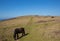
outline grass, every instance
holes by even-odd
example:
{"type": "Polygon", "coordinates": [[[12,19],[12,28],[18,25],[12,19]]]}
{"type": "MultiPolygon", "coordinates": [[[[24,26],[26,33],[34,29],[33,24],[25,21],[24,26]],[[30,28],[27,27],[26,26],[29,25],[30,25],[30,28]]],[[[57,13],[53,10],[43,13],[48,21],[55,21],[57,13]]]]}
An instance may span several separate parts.
{"type": "MultiPolygon", "coordinates": [[[[13,36],[13,32],[15,28],[23,26],[25,28],[25,32],[28,33],[29,33],[29,34],[25,36],[20,39],[17,40],[20,41],[60,41],[60,23],[56,21],[52,21],[48,22],[48,21],[43,23],[37,23],[35,22],[39,21],[39,17],[38,20],[34,20],[35,18],[35,17],[29,17],[29,19],[27,23],[25,24],[19,24],[8,26],[2,26],[4,25],[0,26],[0,41],[14,41],[13,36]]],[[[53,20],[50,18],[51,19],[48,18],[44,18],[41,20],[45,21],[44,20],[46,21],[46,19],[49,20],[53,20]]],[[[60,18],[56,19],[59,20],[59,19],[60,18]]],[[[54,20],[56,20],[55,18],[54,20]]],[[[37,19],[37,16],[36,18],[37,19]]],[[[40,16],[40,18],[41,18],[41,17],[40,16]]],[[[23,19],[24,19],[24,18],[23,17],[23,19]]],[[[19,20],[19,19],[18,18],[18,20],[19,20]]],[[[11,19],[11,21],[12,21],[12,20],[11,19]]],[[[9,23],[8,22],[8,24],[9,24],[9,23]]],[[[10,22],[10,24],[11,24],[11,23],[10,22]]]]}

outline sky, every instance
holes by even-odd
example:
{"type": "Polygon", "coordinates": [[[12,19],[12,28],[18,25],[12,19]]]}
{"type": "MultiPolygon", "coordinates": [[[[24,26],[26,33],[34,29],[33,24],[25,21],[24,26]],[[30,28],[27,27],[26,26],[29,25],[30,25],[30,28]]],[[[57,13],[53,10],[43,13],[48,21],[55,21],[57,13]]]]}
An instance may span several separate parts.
{"type": "Polygon", "coordinates": [[[12,18],[15,17],[29,15],[35,15],[46,16],[50,15],[51,16],[60,16],[60,0],[0,0],[0,19],[12,18]]]}

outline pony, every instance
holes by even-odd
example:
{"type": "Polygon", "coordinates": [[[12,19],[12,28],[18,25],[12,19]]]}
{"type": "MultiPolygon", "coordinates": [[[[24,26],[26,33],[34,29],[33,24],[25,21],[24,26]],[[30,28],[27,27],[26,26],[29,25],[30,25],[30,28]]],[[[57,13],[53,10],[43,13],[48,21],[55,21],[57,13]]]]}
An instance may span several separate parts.
{"type": "Polygon", "coordinates": [[[22,33],[22,36],[26,35],[25,34],[25,30],[22,26],[22,28],[16,28],[14,31],[14,40],[15,40],[19,39],[19,35],[17,34],[22,33]]]}

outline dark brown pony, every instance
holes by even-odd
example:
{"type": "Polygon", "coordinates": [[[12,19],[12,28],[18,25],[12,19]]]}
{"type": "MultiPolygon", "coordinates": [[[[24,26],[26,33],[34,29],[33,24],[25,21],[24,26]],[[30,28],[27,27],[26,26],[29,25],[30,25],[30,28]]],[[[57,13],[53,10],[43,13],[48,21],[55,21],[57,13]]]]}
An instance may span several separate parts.
{"type": "Polygon", "coordinates": [[[25,31],[24,28],[16,28],[14,31],[14,40],[17,40],[19,37],[19,35],[17,34],[22,33],[22,37],[23,36],[25,35],[25,31]]]}

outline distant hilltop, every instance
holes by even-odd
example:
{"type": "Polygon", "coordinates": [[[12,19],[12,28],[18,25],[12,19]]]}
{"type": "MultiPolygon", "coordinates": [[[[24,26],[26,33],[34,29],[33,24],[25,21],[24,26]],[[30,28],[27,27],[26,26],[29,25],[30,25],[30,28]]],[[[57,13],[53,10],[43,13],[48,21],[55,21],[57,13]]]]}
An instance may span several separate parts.
{"type": "Polygon", "coordinates": [[[33,16],[40,16],[38,15],[27,15],[25,16],[21,16],[9,18],[0,18],[0,21],[2,21],[14,19],[21,17],[33,16]]]}
{"type": "MultiPolygon", "coordinates": [[[[22,18],[26,17],[24,18],[29,17],[49,17],[49,14],[48,16],[44,16],[36,15],[27,15],[25,16],[21,16],[9,18],[0,18],[0,22],[1,21],[11,20],[20,18],[24,17],[22,18]]],[[[51,16],[50,15],[50,17],[51,17],[51,16]]]]}

